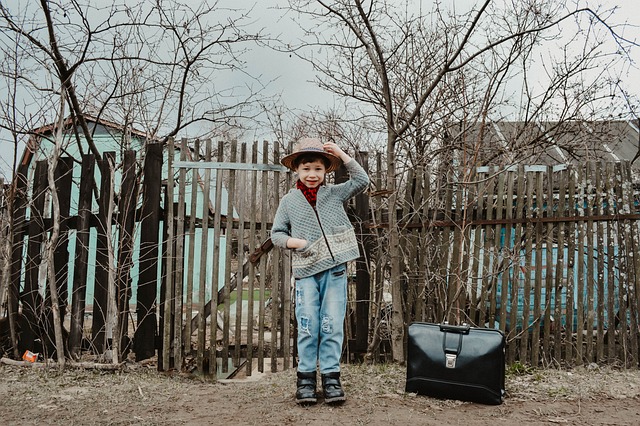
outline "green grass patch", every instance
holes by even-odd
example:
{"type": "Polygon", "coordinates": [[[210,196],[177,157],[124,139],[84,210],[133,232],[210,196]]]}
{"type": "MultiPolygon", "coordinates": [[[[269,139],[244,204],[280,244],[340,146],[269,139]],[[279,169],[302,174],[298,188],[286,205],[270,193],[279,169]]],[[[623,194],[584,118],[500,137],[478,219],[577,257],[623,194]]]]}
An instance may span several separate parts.
{"type": "MultiPolygon", "coordinates": [[[[229,304],[231,305],[237,301],[238,293],[235,289],[230,294],[229,304]]],[[[259,301],[260,293],[260,289],[253,289],[253,298],[254,302],[259,301]]],[[[242,294],[242,300],[249,300],[249,293],[248,289],[243,289],[242,294]]],[[[264,300],[266,301],[270,296],[270,290],[265,289],[265,293],[264,300]]],[[[220,304],[217,309],[220,311],[224,310],[224,305],[220,304]]]]}
{"type": "Polygon", "coordinates": [[[508,366],[506,371],[506,375],[511,376],[520,376],[531,375],[536,371],[533,367],[526,365],[518,361],[517,361],[512,364],[508,366]]]}

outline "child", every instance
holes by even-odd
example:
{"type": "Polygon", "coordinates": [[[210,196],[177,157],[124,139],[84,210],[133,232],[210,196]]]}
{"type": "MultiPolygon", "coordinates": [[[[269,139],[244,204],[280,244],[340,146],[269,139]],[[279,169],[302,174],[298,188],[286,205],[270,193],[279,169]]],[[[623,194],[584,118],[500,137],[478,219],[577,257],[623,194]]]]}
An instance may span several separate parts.
{"type": "Polygon", "coordinates": [[[299,359],[297,378],[296,402],[300,404],[312,404],[317,401],[316,384],[316,369],[318,365],[321,373],[325,402],[336,403],[345,401],[345,395],[340,382],[340,362],[344,334],[343,329],[347,298],[346,292],[347,282],[346,262],[359,258],[359,250],[354,230],[344,208],[345,201],[363,191],[369,183],[368,176],[361,166],[333,142],[322,143],[318,138],[303,138],[297,143],[293,153],[281,159],[281,163],[298,174],[296,189],[291,189],[282,199],[277,210],[271,232],[271,238],[274,245],[293,250],[292,267],[295,280],[295,311],[298,328],[297,340],[299,359]],[[343,163],[350,174],[350,180],[336,185],[325,185],[325,175],[339,168],[343,163]]]}

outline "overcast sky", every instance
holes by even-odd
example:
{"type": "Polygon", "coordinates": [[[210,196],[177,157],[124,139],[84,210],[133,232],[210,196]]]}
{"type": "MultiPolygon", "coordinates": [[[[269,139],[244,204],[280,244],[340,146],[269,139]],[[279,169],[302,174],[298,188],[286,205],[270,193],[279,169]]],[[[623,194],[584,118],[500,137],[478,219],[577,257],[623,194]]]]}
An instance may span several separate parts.
{"type": "MultiPolygon", "coordinates": [[[[281,92],[286,101],[297,108],[306,109],[314,108],[320,105],[331,104],[333,97],[326,93],[321,92],[313,83],[313,71],[309,65],[294,57],[260,48],[249,58],[250,69],[257,70],[264,74],[265,80],[276,79],[277,84],[273,85],[272,90],[281,92]]],[[[600,6],[604,9],[615,7],[619,8],[610,21],[613,24],[629,23],[623,35],[629,40],[635,40],[640,44],[640,0],[567,0],[567,7],[573,3],[577,3],[579,7],[589,7],[596,9],[600,6]]],[[[288,37],[294,39],[301,34],[291,20],[297,17],[291,13],[283,17],[277,16],[283,12],[274,10],[266,5],[274,2],[262,2],[256,7],[265,9],[259,13],[263,16],[258,22],[263,25],[275,35],[282,34],[284,40],[288,37]],[[275,26],[269,23],[275,21],[275,26]]],[[[636,82],[640,81],[640,48],[636,48],[632,53],[636,66],[626,70],[628,79],[636,82]]],[[[455,5],[459,13],[473,5],[481,4],[482,0],[441,0],[442,5],[455,5]]],[[[432,9],[433,0],[415,0],[416,4],[422,3],[422,9],[427,11],[432,9]]],[[[568,21],[567,26],[571,28],[575,28],[574,22],[568,21]]],[[[286,3],[286,0],[277,0],[277,3],[286,3]]],[[[640,89],[635,93],[640,95],[640,89]]],[[[397,0],[400,4],[403,0],[397,0]]]]}
{"type": "MultiPolygon", "coordinates": [[[[255,49],[244,58],[247,62],[247,71],[253,75],[259,75],[263,81],[273,82],[267,85],[266,93],[282,95],[282,102],[291,108],[299,111],[325,109],[334,102],[333,96],[318,89],[313,82],[314,76],[310,65],[293,56],[264,49],[255,49]]],[[[287,0],[259,1],[255,7],[256,25],[264,28],[274,36],[295,41],[300,35],[300,31],[292,20],[296,17],[292,14],[282,17],[282,12],[269,7],[275,3],[285,5],[287,0]]],[[[637,0],[580,0],[579,5],[588,5],[595,8],[599,3],[608,8],[615,5],[621,9],[613,18],[612,22],[617,24],[626,22],[632,25],[624,35],[629,39],[640,40],[640,8],[637,0]]],[[[6,135],[0,133],[0,173],[7,176],[11,161],[13,147],[6,135]]],[[[629,68],[627,78],[631,81],[640,82],[640,49],[636,48],[632,54],[635,61],[635,68],[629,68]]],[[[458,9],[481,3],[479,0],[443,0],[442,4],[454,4],[458,9]]],[[[224,0],[243,6],[255,4],[254,0],[224,0]]],[[[422,10],[431,10],[432,0],[422,0],[422,10]]],[[[255,138],[262,138],[268,133],[256,130],[255,138]]],[[[20,3],[24,4],[24,0],[10,0],[5,3],[20,3]]],[[[0,86],[0,95],[6,96],[6,89],[0,86]]],[[[636,90],[636,95],[640,94],[640,90],[636,90]]],[[[4,79],[0,84],[5,84],[4,79]]]]}

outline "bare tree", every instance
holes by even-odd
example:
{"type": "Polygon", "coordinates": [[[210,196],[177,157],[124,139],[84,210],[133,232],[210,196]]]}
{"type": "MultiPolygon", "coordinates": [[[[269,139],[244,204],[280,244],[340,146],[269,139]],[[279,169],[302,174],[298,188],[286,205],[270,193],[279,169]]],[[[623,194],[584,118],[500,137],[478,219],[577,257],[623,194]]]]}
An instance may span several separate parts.
{"type": "Polygon", "coordinates": [[[401,279],[403,270],[399,223],[395,213],[401,202],[398,181],[404,177],[405,165],[431,164],[449,168],[454,161],[469,168],[485,155],[481,126],[505,117],[510,109],[523,122],[528,123],[502,152],[511,161],[518,161],[549,139],[530,129],[544,118],[560,123],[587,116],[588,111],[595,111],[605,89],[615,80],[598,71],[629,60],[628,49],[633,43],[622,37],[608,21],[614,11],[571,8],[549,0],[498,3],[487,0],[461,13],[446,10],[436,3],[431,11],[424,11],[409,1],[401,8],[386,1],[338,0],[290,0],[290,9],[312,20],[314,27],[305,29],[305,38],[289,49],[311,63],[318,75],[318,84],[330,92],[352,100],[356,111],[363,116],[378,116],[379,130],[386,135],[386,190],[389,195],[388,239],[392,301],[392,345],[394,361],[404,361],[404,322],[406,317],[402,303],[401,279]],[[541,75],[530,76],[528,72],[538,60],[545,66],[534,68],[548,77],[541,80],[541,75]],[[613,40],[616,53],[602,51],[603,43],[613,40]],[[570,24],[574,37],[563,38],[562,27],[570,24]],[[547,59],[537,56],[540,48],[555,52],[547,59]],[[521,101],[514,102],[514,93],[522,93],[521,101]],[[541,81],[544,87],[533,87],[541,81]]]}
{"type": "MultiPolygon", "coordinates": [[[[107,5],[81,0],[58,2],[42,0],[36,4],[13,5],[0,0],[0,49],[5,59],[0,67],[6,85],[0,105],[0,132],[10,134],[14,145],[13,171],[17,167],[18,147],[29,137],[42,139],[42,134],[32,134],[32,130],[54,122],[52,137],[40,144],[50,163],[50,178],[60,156],[67,152],[71,143],[77,145],[73,151],[84,153],[86,148],[100,160],[103,155],[94,138],[98,122],[112,122],[122,129],[121,149],[131,148],[132,130],[149,142],[166,142],[179,133],[195,137],[205,137],[214,133],[218,127],[240,126],[253,115],[249,108],[259,96],[263,85],[244,69],[243,55],[252,44],[264,37],[261,30],[250,29],[249,10],[226,6],[220,1],[203,1],[194,6],[189,2],[111,2],[107,5]],[[59,116],[60,110],[69,111],[68,121],[59,116]],[[73,124],[62,130],[62,122],[73,124]]],[[[53,225],[49,246],[55,246],[59,219],[54,206],[53,225]]],[[[51,262],[47,267],[52,289],[56,273],[51,262]]],[[[117,314],[109,325],[118,331],[117,314]]],[[[54,183],[50,182],[50,191],[55,202],[54,183]]],[[[109,278],[113,282],[115,274],[110,271],[109,278]]],[[[64,356],[64,351],[58,351],[58,357],[64,356]]]]}

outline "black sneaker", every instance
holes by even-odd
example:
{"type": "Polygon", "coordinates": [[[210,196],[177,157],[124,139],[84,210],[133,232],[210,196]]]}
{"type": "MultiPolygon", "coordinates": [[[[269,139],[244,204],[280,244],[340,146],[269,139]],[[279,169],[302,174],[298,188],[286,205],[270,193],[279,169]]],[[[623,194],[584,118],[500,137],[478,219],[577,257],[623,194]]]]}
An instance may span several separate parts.
{"type": "Polygon", "coordinates": [[[343,403],[346,399],[345,394],[342,388],[340,381],[340,372],[334,372],[332,373],[322,374],[322,383],[324,392],[324,396],[325,402],[330,404],[337,403],[343,403]]]}
{"type": "Polygon", "coordinates": [[[317,400],[316,386],[317,382],[316,376],[316,372],[297,372],[297,380],[296,403],[299,404],[315,404],[317,400]]]}

